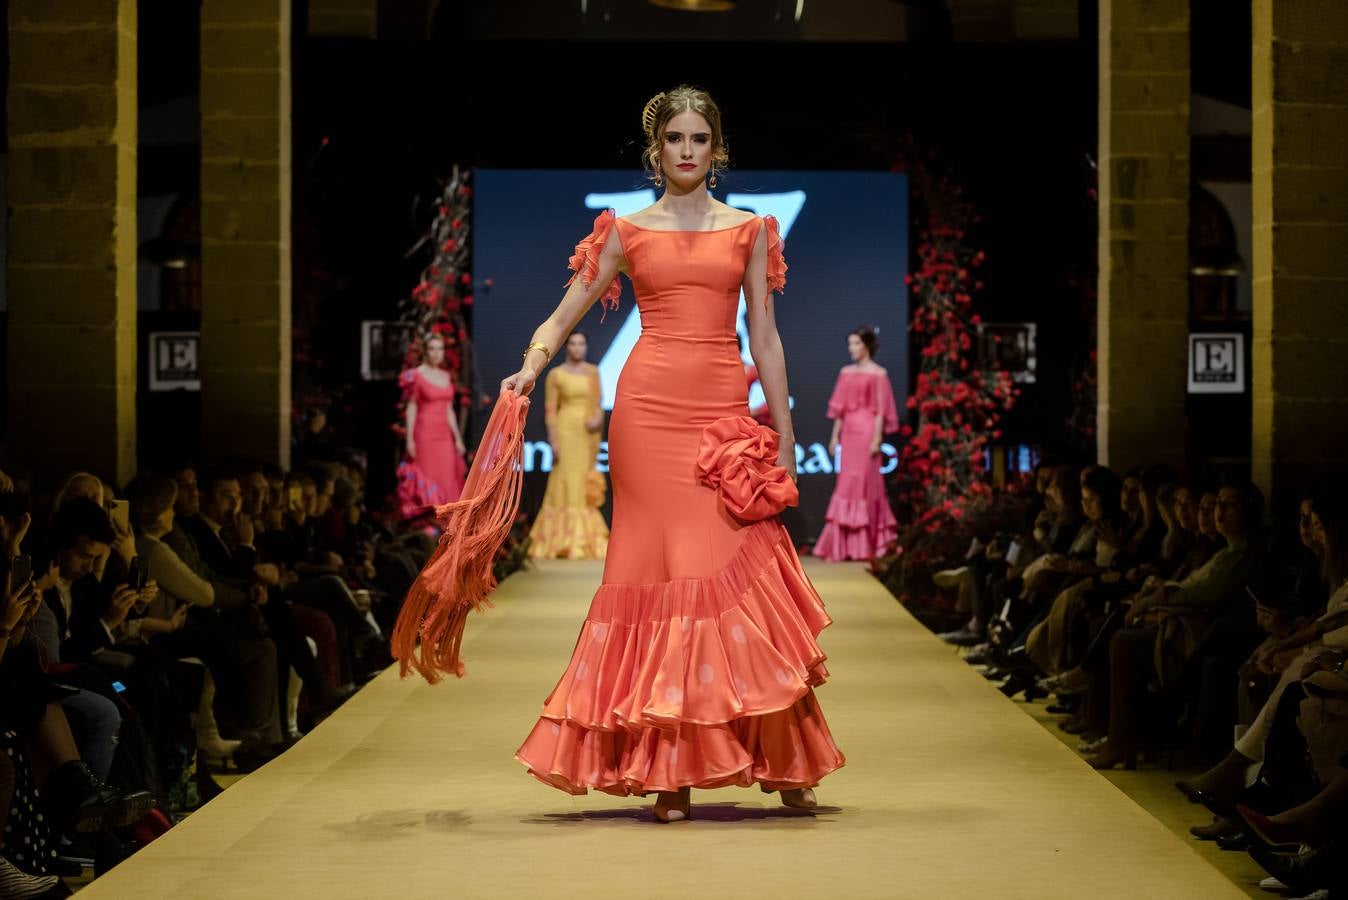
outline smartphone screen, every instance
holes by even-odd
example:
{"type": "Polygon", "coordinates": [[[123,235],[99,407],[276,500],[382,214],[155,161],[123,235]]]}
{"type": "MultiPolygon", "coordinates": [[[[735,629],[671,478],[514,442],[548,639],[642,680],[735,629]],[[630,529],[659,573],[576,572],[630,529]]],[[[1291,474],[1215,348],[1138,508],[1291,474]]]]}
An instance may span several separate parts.
{"type": "Polygon", "coordinates": [[[126,689],[125,685],[119,681],[112,681],[111,684],[114,690],[119,694],[125,691],[126,689]]]}
{"type": "Polygon", "coordinates": [[[21,585],[31,577],[32,571],[31,557],[25,553],[11,557],[10,568],[12,575],[12,584],[17,587],[21,585]]]}
{"type": "Polygon", "coordinates": [[[143,589],[146,585],[148,581],[148,565],[139,557],[134,557],[130,564],[130,571],[129,575],[132,586],[138,590],[143,589]]]}

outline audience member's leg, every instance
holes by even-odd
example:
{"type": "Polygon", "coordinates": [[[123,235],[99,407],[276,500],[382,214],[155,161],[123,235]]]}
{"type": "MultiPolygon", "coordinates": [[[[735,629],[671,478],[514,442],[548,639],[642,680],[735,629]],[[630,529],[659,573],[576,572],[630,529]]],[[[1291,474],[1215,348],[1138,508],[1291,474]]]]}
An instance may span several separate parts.
{"type": "Polygon", "coordinates": [[[335,692],[322,675],[312,652],[297,622],[297,613],[294,607],[279,598],[273,598],[263,609],[277,654],[277,681],[272,688],[276,696],[278,712],[284,710],[289,684],[290,671],[292,667],[300,676],[305,687],[324,702],[332,702],[335,692]]]}
{"type": "Polygon", "coordinates": [[[1289,685],[1299,680],[1302,667],[1312,659],[1321,648],[1317,647],[1308,650],[1294,660],[1283,672],[1272,693],[1242,737],[1235,742],[1235,751],[1248,760],[1259,761],[1264,758],[1264,746],[1273,722],[1282,695],[1289,685]]]}
{"type": "MultiPolygon", "coordinates": [[[[302,606],[292,606],[292,612],[297,626],[302,636],[312,641],[317,650],[314,656],[320,677],[334,690],[346,682],[342,681],[341,662],[336,627],[330,616],[318,609],[302,606]]],[[[321,699],[314,696],[311,689],[310,700],[321,699]]]]}
{"type": "Polygon", "coordinates": [[[28,875],[45,876],[56,851],[56,837],[49,818],[40,814],[36,786],[24,738],[7,728],[0,728],[0,756],[9,767],[11,787],[0,814],[3,819],[0,823],[0,851],[9,862],[28,875]]]}
{"type": "Polygon", "coordinates": [[[1307,695],[1299,681],[1287,686],[1282,692],[1264,748],[1264,760],[1254,787],[1258,788],[1258,804],[1265,813],[1281,812],[1308,800],[1315,795],[1319,787],[1314,771],[1309,762],[1307,741],[1299,726],[1300,706],[1307,695]]]}
{"type": "Polygon", "coordinates": [[[1255,718],[1276,685],[1277,679],[1264,673],[1254,665],[1254,655],[1277,639],[1268,636],[1241,664],[1238,676],[1237,701],[1237,720],[1239,724],[1248,726],[1255,718]]]}
{"type": "Polygon", "coordinates": [[[1155,643],[1159,630],[1156,625],[1119,629],[1110,640],[1110,694],[1109,739],[1106,751],[1091,762],[1099,767],[1111,767],[1121,762],[1130,762],[1138,748],[1142,710],[1147,700],[1146,687],[1155,672],[1154,657],[1155,643]]]}
{"type": "Polygon", "coordinates": [[[333,620],[344,661],[343,679],[345,683],[365,675],[365,671],[347,670],[346,665],[356,666],[365,655],[368,646],[379,643],[377,631],[360,609],[345,582],[337,575],[325,575],[298,583],[284,591],[284,599],[323,611],[333,620]]]}
{"type": "Polygon", "coordinates": [[[1080,581],[1061,591],[1053,600],[1043,621],[1032,630],[1026,640],[1026,654],[1045,675],[1059,675],[1068,667],[1069,636],[1074,632],[1078,617],[1084,615],[1087,581],[1080,581]]]}
{"type": "Polygon", "coordinates": [[[111,769],[123,717],[114,702],[91,691],[81,690],[75,694],[62,700],[61,705],[66,714],[71,731],[76,737],[80,755],[100,779],[106,780],[111,769]]]}
{"type": "Polygon", "coordinates": [[[1192,797],[1197,793],[1207,794],[1224,802],[1230,802],[1246,783],[1248,767],[1253,763],[1263,760],[1265,745],[1280,701],[1287,687],[1298,680],[1302,666],[1313,657],[1319,648],[1309,649],[1290,664],[1283,672],[1276,687],[1244,734],[1235,742],[1234,749],[1216,765],[1197,777],[1176,782],[1176,787],[1182,792],[1192,797]]]}
{"type": "Polygon", "coordinates": [[[3,846],[4,840],[5,824],[8,819],[14,792],[16,775],[14,764],[9,755],[0,752],[0,846],[3,846]]]}
{"type": "Polygon", "coordinates": [[[1304,803],[1275,815],[1260,814],[1253,817],[1242,811],[1247,820],[1254,818],[1259,826],[1261,837],[1274,843],[1308,843],[1318,845],[1336,831],[1348,826],[1348,758],[1345,758],[1335,777],[1316,794],[1304,803]]]}
{"type": "Polygon", "coordinates": [[[61,705],[54,702],[48,704],[44,714],[29,737],[35,753],[40,753],[50,769],[42,789],[43,805],[56,825],[69,829],[92,831],[107,827],[128,825],[145,815],[154,805],[154,797],[147,791],[119,792],[101,781],[79,757],[78,749],[61,705]]]}
{"type": "Polygon", "coordinates": [[[1206,628],[1174,683],[1173,690],[1176,712],[1188,707],[1190,732],[1201,758],[1208,762],[1222,757],[1230,748],[1237,716],[1236,705],[1237,694],[1230,687],[1238,679],[1240,667],[1260,638],[1249,623],[1219,618],[1206,628]]]}
{"type": "Polygon", "coordinates": [[[264,745],[279,743],[282,738],[278,689],[278,650],[272,639],[258,634],[235,622],[230,632],[218,636],[225,646],[223,664],[214,669],[217,693],[215,713],[223,737],[234,739],[246,739],[251,735],[264,745]]]}

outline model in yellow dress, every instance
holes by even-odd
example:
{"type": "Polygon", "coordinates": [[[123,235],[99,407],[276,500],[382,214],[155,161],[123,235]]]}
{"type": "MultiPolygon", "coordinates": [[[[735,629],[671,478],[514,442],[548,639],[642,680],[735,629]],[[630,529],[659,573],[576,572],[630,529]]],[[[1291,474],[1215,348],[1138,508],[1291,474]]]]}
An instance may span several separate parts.
{"type": "Polygon", "coordinates": [[[603,423],[598,368],[585,360],[589,344],[584,333],[578,331],[569,335],[566,361],[550,370],[545,382],[545,421],[554,456],[543,503],[532,529],[530,554],[535,558],[604,559],[610,531],[599,510],[607,493],[604,477],[595,467],[603,423]]]}

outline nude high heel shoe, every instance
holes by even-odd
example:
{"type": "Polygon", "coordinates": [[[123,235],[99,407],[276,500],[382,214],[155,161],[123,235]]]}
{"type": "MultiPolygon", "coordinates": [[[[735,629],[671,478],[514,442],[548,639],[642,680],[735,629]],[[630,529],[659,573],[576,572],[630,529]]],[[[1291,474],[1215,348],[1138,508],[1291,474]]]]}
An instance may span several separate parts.
{"type": "Polygon", "coordinates": [[[689,820],[691,811],[690,796],[690,788],[685,787],[676,792],[659,792],[653,811],[655,820],[660,823],[667,824],[689,820]]]}

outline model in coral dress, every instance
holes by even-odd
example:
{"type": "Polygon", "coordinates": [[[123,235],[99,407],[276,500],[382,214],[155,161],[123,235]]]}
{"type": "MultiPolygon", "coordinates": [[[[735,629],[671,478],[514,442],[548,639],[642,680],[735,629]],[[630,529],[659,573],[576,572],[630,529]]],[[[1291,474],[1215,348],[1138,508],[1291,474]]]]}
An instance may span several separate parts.
{"type": "MultiPolygon", "coordinates": [[[[595,278],[598,257],[609,240],[620,242],[641,312],[643,331],[620,377],[608,438],[615,515],[603,580],[580,632],[574,655],[517,756],[537,779],[576,795],[590,788],[621,795],[759,783],[768,789],[809,788],[843,763],[813,693],[827,675],[816,637],[830,621],[776,516],[746,524],[728,511],[720,494],[697,476],[697,463],[706,428],[725,419],[750,425],[744,369],[736,351],[735,320],[741,286],[756,244],[771,245],[772,269],[784,270],[775,221],[751,217],[730,228],[692,232],[649,230],[605,212],[578,251],[581,277],[595,278]]],[[[745,293],[763,303],[767,282],[745,293]]]]}
{"type": "Polygon", "coordinates": [[[794,447],[784,361],[768,292],[783,288],[786,268],[776,222],[727,207],[707,194],[707,174],[724,153],[715,106],[700,90],[682,88],[654,99],[646,109],[647,153],[668,189],[658,203],[628,218],[602,213],[570,262],[576,274],[555,313],[535,332],[521,370],[501,383],[505,391],[529,391],[545,358],[596,300],[616,309],[622,270],[632,281],[644,328],[621,373],[609,427],[609,459],[615,511],[603,578],[583,623],[572,657],[516,756],[536,779],[573,795],[593,788],[614,795],[660,794],[654,813],[660,822],[689,818],[688,788],[761,785],[791,806],[814,806],[813,786],[844,763],[814,693],[828,675],[817,635],[831,622],[776,514],[796,501],[794,447]],[[750,419],[745,373],[737,348],[736,318],[741,288],[747,304],[750,342],[781,437],[750,419]]]}
{"type": "Polygon", "coordinates": [[[577,331],[568,339],[568,353],[572,353],[573,344],[580,349],[566,364],[553,367],[545,379],[545,413],[550,442],[556,451],[543,502],[531,530],[530,555],[536,558],[603,559],[608,545],[609,529],[598,508],[604,502],[606,491],[604,476],[595,467],[603,418],[601,408],[602,392],[596,365],[584,362],[586,337],[577,331]]]}
{"type": "MultiPolygon", "coordinates": [[[[835,488],[826,511],[826,524],[813,550],[814,555],[833,561],[868,560],[880,555],[897,534],[897,526],[880,471],[880,441],[884,433],[899,430],[898,416],[888,373],[871,359],[865,343],[855,332],[848,343],[862,344],[859,362],[844,367],[840,372],[828,405],[827,414],[835,422],[832,446],[841,446],[841,459],[835,488]]],[[[872,347],[875,336],[869,335],[872,347]]]]}

